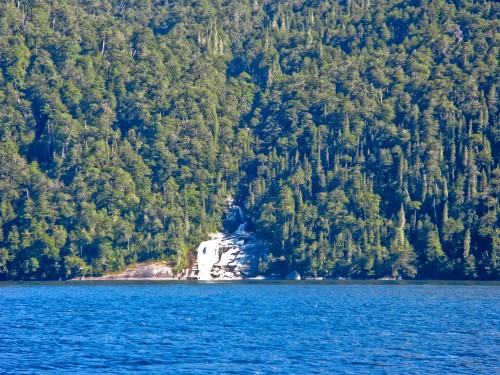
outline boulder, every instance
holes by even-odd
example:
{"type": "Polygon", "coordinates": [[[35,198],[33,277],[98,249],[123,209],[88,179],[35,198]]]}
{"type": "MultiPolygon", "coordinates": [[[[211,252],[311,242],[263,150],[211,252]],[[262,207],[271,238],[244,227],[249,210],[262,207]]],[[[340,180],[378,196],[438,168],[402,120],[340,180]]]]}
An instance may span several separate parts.
{"type": "Polygon", "coordinates": [[[301,280],[301,278],[300,274],[296,271],[292,271],[292,272],[288,274],[285,278],[285,280],[301,280]]]}

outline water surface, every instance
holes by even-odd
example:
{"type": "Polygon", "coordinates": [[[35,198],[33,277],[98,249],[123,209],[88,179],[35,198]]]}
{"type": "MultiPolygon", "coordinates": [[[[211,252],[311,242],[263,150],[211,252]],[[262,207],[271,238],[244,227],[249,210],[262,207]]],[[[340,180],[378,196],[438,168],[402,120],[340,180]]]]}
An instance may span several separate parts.
{"type": "Polygon", "coordinates": [[[310,282],[305,283],[267,282],[218,283],[149,282],[111,283],[81,282],[77,283],[34,283],[0,284],[0,373],[38,373],[50,370],[54,373],[108,373],[261,374],[307,374],[322,373],[361,374],[449,373],[492,374],[500,372],[500,283],[310,282]]]}

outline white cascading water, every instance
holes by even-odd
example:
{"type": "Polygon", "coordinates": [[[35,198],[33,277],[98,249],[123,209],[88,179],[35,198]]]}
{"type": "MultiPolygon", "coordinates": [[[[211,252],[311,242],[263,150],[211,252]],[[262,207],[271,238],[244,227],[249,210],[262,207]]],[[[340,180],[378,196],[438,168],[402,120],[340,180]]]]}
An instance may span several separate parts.
{"type": "Polygon", "coordinates": [[[219,261],[219,245],[221,240],[222,239],[218,238],[207,241],[201,242],[197,250],[198,276],[198,280],[212,280],[211,272],[213,265],[219,261]]]}
{"type": "MultiPolygon", "coordinates": [[[[197,249],[198,279],[201,280],[213,280],[212,272],[215,264],[220,262],[222,260],[223,265],[229,263],[238,247],[233,247],[241,245],[237,242],[239,237],[232,236],[221,233],[212,234],[212,239],[210,240],[201,242],[197,249]],[[221,247],[225,249],[232,248],[223,254],[220,254],[219,249],[221,247]]],[[[246,223],[241,207],[238,207],[238,213],[241,223],[235,233],[245,233],[247,221],[246,223]]]]}
{"type": "Polygon", "coordinates": [[[238,210],[240,218],[242,222],[239,226],[236,231],[236,233],[240,233],[245,232],[246,228],[246,226],[247,222],[245,221],[243,212],[240,206],[239,208],[238,206],[238,210]]]}

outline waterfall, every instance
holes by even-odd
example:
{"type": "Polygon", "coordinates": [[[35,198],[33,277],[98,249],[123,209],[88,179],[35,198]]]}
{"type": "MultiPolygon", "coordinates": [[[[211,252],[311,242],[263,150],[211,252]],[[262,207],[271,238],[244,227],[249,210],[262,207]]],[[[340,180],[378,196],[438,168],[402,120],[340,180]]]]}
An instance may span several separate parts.
{"type": "Polygon", "coordinates": [[[219,246],[221,239],[217,238],[207,241],[201,242],[197,249],[197,253],[198,271],[199,269],[198,278],[200,280],[212,280],[211,272],[213,265],[219,261],[219,246]]]}
{"type": "Polygon", "coordinates": [[[208,280],[232,278],[241,278],[243,274],[247,274],[255,273],[256,265],[254,258],[258,261],[258,257],[254,257],[246,252],[247,243],[253,234],[246,232],[247,223],[242,208],[234,205],[231,210],[232,214],[231,221],[233,225],[237,221],[241,222],[234,233],[222,233],[220,232],[211,234],[211,239],[200,243],[197,249],[197,258],[198,280],[208,280]]]}
{"type": "Polygon", "coordinates": [[[240,219],[242,222],[239,226],[236,231],[236,233],[241,233],[246,231],[246,227],[247,221],[245,221],[243,212],[241,208],[241,207],[238,206],[238,210],[240,218],[240,219]]]}

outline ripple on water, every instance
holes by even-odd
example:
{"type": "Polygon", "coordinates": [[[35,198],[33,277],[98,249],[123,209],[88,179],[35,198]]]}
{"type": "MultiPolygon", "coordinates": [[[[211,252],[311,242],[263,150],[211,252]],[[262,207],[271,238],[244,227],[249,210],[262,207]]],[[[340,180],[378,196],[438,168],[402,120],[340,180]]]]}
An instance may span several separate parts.
{"type": "Polygon", "coordinates": [[[260,283],[188,284],[129,284],[67,285],[61,287],[33,284],[22,286],[0,286],[0,373],[74,372],[95,373],[187,373],[191,374],[304,373],[458,373],[491,374],[499,371],[500,353],[499,311],[500,301],[498,285],[414,285],[312,284],[260,283]]]}

